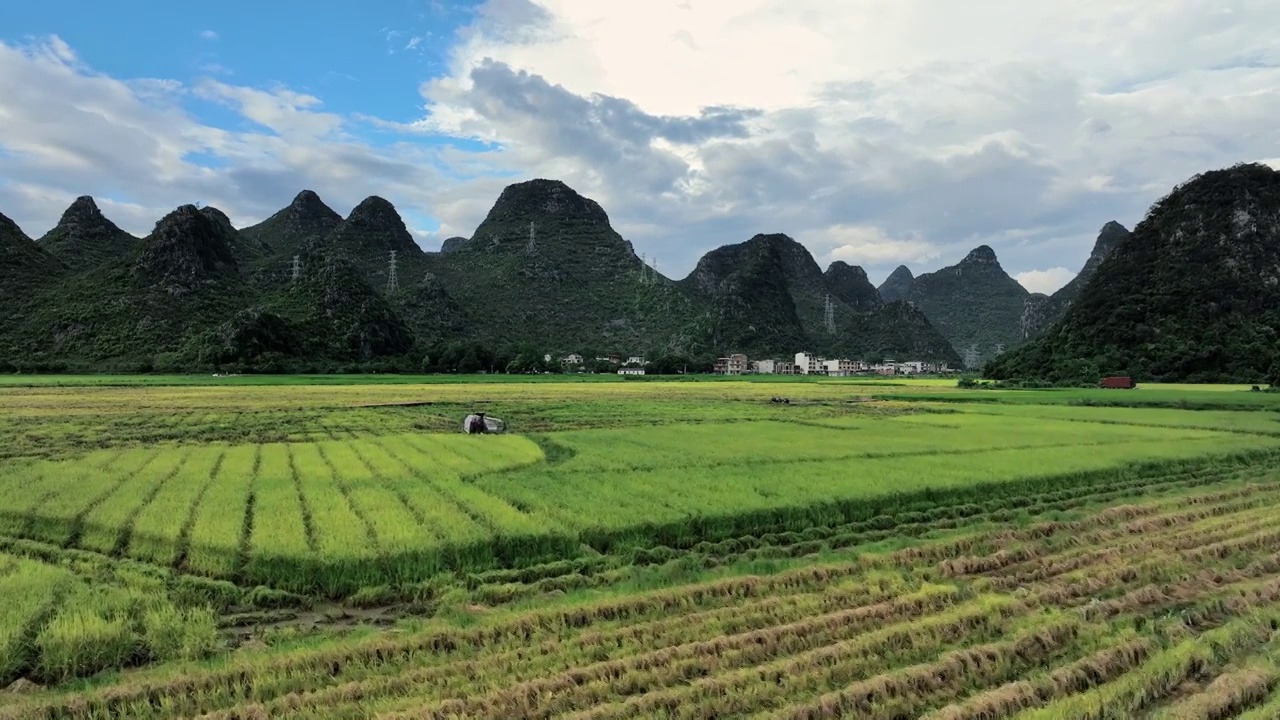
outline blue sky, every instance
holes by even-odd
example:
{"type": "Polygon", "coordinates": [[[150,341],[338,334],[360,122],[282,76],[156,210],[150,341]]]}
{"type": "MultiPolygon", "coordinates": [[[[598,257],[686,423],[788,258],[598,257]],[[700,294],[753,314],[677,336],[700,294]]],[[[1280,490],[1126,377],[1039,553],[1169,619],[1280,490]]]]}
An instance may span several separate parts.
{"type": "MultiPolygon", "coordinates": [[[[422,116],[418,84],[445,71],[446,54],[458,29],[471,21],[478,2],[427,3],[416,0],[365,0],[361,2],[307,2],[296,0],[225,0],[203,3],[162,3],[149,0],[48,0],[40,2],[8,3],[0,11],[2,38],[10,42],[56,34],[69,44],[86,63],[109,76],[167,78],[190,82],[209,75],[257,87],[279,85],[322,97],[328,111],[365,114],[408,123],[422,116]]],[[[198,108],[199,117],[232,124],[237,117],[208,108],[198,108]]]]}
{"type": "Polygon", "coordinates": [[[902,262],[918,273],[955,263],[979,243],[993,246],[1004,268],[1031,290],[1052,292],[1080,269],[1102,224],[1114,219],[1132,228],[1153,202],[1195,173],[1244,161],[1280,162],[1280,42],[1280,6],[1269,0],[974,0],[964,3],[929,0],[652,0],[633,2],[590,0],[369,0],[352,4],[272,0],[181,3],[55,0],[0,3],[0,209],[33,236],[44,234],[75,196],[91,193],[111,219],[138,235],[178,204],[196,201],[219,206],[240,226],[260,221],[307,187],[342,214],[373,193],[392,200],[424,248],[473,231],[506,184],[535,177],[557,178],[603,205],[617,230],[673,277],[684,276],[707,250],[764,232],[786,232],[807,246],[821,265],[839,259],[864,266],[876,282],[902,262]]]}

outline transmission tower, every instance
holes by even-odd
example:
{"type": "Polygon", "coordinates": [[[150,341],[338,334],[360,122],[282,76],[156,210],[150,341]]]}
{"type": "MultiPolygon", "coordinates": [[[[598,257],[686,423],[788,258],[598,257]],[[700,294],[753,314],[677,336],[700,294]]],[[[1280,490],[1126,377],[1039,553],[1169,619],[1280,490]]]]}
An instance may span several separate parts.
{"type": "Polygon", "coordinates": [[[834,308],[829,293],[825,296],[824,319],[824,324],[828,332],[831,333],[835,333],[834,308]]]}
{"type": "Polygon", "coordinates": [[[390,250],[389,264],[388,271],[387,294],[390,295],[398,291],[396,250],[390,250]]]}
{"type": "Polygon", "coordinates": [[[294,255],[292,259],[291,272],[291,281],[298,281],[300,274],[300,255],[294,255]]]}
{"type": "Polygon", "coordinates": [[[651,284],[656,281],[658,274],[658,260],[655,256],[652,263],[652,270],[651,274],[650,279],[651,284]]]}
{"type": "Polygon", "coordinates": [[[964,352],[964,363],[967,368],[973,368],[977,366],[979,361],[979,353],[977,345],[973,344],[964,352]]]}
{"type": "Polygon", "coordinates": [[[529,234],[527,246],[527,254],[532,255],[536,254],[536,233],[535,222],[531,221],[529,227],[529,234]]]}
{"type": "Polygon", "coordinates": [[[640,276],[640,280],[641,284],[648,284],[648,271],[649,267],[647,261],[646,255],[642,253],[640,256],[641,261],[640,276]]]}
{"type": "Polygon", "coordinates": [[[995,355],[1001,355],[1004,351],[1004,343],[998,343],[995,347],[995,355]]]}

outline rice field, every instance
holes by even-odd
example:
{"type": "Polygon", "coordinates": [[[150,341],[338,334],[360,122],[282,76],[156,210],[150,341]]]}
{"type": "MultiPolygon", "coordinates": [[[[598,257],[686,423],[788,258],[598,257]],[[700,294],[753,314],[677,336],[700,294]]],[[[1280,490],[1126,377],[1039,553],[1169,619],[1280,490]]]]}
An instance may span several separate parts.
{"type": "Polygon", "coordinates": [[[25,691],[0,694],[0,718],[367,718],[545,717],[1174,718],[1280,717],[1280,554],[1279,414],[1217,397],[1233,393],[1265,404],[1246,388],[1163,389],[1157,403],[1112,395],[1105,405],[1080,405],[1076,390],[1050,402],[990,399],[995,393],[920,385],[928,400],[904,400],[886,385],[834,382],[542,382],[532,383],[24,386],[0,387],[0,424],[19,429],[0,442],[0,658],[0,683],[26,682],[25,691]],[[510,434],[470,438],[455,431],[462,413],[478,406],[509,421],[510,434]],[[1211,399],[1201,410],[1170,406],[1168,392],[1211,399]]]}

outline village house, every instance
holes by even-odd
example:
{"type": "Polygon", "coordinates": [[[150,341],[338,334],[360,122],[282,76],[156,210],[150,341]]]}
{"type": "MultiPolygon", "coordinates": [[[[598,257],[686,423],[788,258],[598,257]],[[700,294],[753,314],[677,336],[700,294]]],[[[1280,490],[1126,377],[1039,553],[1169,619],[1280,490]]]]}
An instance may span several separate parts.
{"type": "Polygon", "coordinates": [[[869,370],[874,374],[883,375],[893,375],[897,374],[897,368],[896,363],[890,362],[883,362],[872,365],[869,370]]]}
{"type": "Polygon", "coordinates": [[[807,375],[825,375],[827,371],[825,360],[806,352],[800,352],[795,355],[795,373],[807,375]]]}
{"type": "Polygon", "coordinates": [[[792,361],[785,360],[766,359],[751,362],[753,371],[759,374],[773,374],[788,375],[795,374],[795,365],[792,361]]]}
{"type": "Polygon", "coordinates": [[[839,377],[848,377],[854,375],[862,369],[862,363],[847,359],[823,360],[827,375],[839,377]]]}
{"type": "Polygon", "coordinates": [[[741,375],[747,373],[750,367],[748,359],[745,354],[731,354],[730,356],[718,358],[713,365],[713,372],[717,374],[730,375],[741,375]]]}
{"type": "Polygon", "coordinates": [[[642,367],[622,367],[616,373],[620,375],[645,375],[647,371],[642,367]]]}
{"type": "Polygon", "coordinates": [[[572,353],[560,359],[563,365],[580,365],[584,364],[584,357],[576,353],[572,353]]]}
{"type": "Polygon", "coordinates": [[[643,356],[632,356],[627,359],[625,364],[631,366],[643,366],[647,364],[643,356]]]}

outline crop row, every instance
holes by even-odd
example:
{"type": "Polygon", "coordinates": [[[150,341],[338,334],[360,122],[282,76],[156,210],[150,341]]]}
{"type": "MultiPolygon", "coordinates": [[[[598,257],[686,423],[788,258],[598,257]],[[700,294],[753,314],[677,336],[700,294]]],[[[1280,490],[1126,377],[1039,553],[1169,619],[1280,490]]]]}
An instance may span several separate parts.
{"type": "MultiPolygon", "coordinates": [[[[974,509],[957,520],[954,516],[922,521],[918,512],[883,517],[835,528],[811,528],[801,532],[775,533],[731,539],[715,543],[701,543],[685,551],[662,547],[563,561],[516,570],[502,570],[469,576],[468,582],[478,600],[492,605],[557,591],[602,587],[630,580],[635,576],[634,567],[677,560],[707,568],[743,561],[782,559],[854,547],[892,538],[916,537],[991,523],[1008,521],[1015,512],[1010,510],[981,511],[984,505],[969,505],[961,509],[974,509]]],[[[1149,497],[1164,492],[1173,492],[1228,480],[1261,479],[1266,471],[1255,470],[1247,473],[1236,471],[1208,474],[1193,481],[1165,482],[1134,480],[1128,482],[1134,487],[1093,494],[1076,490],[1055,491],[1017,512],[1024,518],[1137,496],[1141,492],[1149,497]]],[[[1252,493],[1261,491],[1261,486],[1247,486],[1229,493],[1252,493]]],[[[1147,504],[1145,512],[1156,512],[1158,507],[1147,504]]]]}
{"type": "MultiPolygon", "coordinates": [[[[1025,546],[1071,551],[1063,539],[1108,531],[1089,540],[1098,546],[1128,546],[1139,564],[1119,562],[1114,555],[1098,555],[1093,564],[1061,578],[1050,577],[1021,591],[1022,600],[982,596],[963,586],[935,587],[921,581],[937,572],[928,552],[885,566],[864,562],[817,566],[766,577],[731,578],[688,587],[535,612],[465,630],[435,630],[251,660],[171,678],[138,679],[104,693],[79,695],[77,708],[54,702],[21,706],[30,717],[83,717],[108,710],[141,717],[156,716],[160,706],[186,713],[221,712],[223,717],[304,716],[320,707],[339,716],[377,709],[393,712],[523,712],[522,708],[578,709],[583,701],[621,709],[674,695],[676,706],[716,711],[727,699],[759,692],[767,685],[743,680],[746,690],[683,696],[693,686],[706,688],[773,663],[792,661],[887,629],[925,627],[987,602],[1022,609],[982,631],[917,646],[922,655],[901,655],[901,668],[997,639],[999,634],[1094,597],[1113,603],[1078,617],[1088,628],[1085,639],[1064,649],[1063,663],[1079,662],[1111,645],[1094,635],[1125,617],[1156,617],[1160,608],[1195,606],[1198,622],[1211,623],[1276,601],[1277,589],[1268,583],[1280,567],[1248,529],[1236,538],[1241,544],[1226,555],[1195,553],[1195,542],[1175,558],[1184,581],[1178,583],[1162,566],[1158,553],[1176,538],[1174,517],[1188,518],[1185,535],[1206,546],[1223,541],[1218,520],[1244,514],[1268,496],[1265,486],[1228,486],[1208,492],[1097,513],[1090,518],[985,532],[971,547],[989,546],[1000,538],[1014,538],[1025,546]],[[1152,534],[1149,547],[1130,543],[1156,517],[1165,534],[1152,534]],[[575,678],[569,686],[554,678],[575,678]]],[[[823,675],[824,671],[798,674],[822,678],[807,686],[798,679],[760,706],[780,711],[840,690],[854,675],[823,675]]],[[[866,670],[860,683],[894,670],[883,662],[866,670]]],[[[990,677],[993,684],[1021,680],[1027,673],[1019,669],[1016,677],[990,677]]],[[[930,703],[949,701],[944,693],[932,693],[930,703]]]]}

